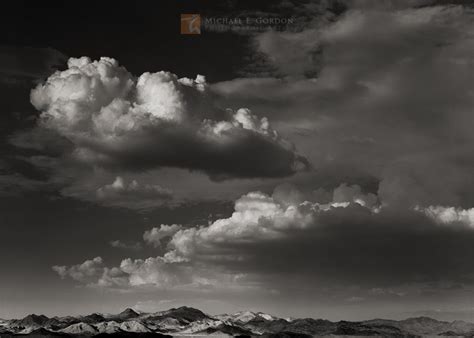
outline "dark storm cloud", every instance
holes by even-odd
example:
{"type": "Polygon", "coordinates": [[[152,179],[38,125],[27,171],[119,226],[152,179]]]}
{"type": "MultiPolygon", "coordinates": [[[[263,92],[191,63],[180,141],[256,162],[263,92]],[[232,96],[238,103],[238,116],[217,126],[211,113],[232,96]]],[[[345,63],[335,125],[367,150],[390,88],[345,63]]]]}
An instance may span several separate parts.
{"type": "Polygon", "coordinates": [[[471,192],[474,187],[470,175],[474,167],[471,158],[474,143],[471,130],[473,97],[470,89],[474,85],[472,57],[474,47],[471,33],[474,29],[472,8],[460,6],[428,6],[421,2],[381,2],[377,5],[372,2],[356,1],[349,4],[347,10],[330,23],[310,22],[301,32],[266,32],[255,37],[257,53],[263,53],[287,76],[282,78],[240,78],[211,85],[211,89],[231,106],[245,105],[255,112],[265,111],[279,130],[293,140],[316,168],[343,166],[376,178],[381,182],[379,193],[392,203],[461,205],[468,208],[474,201],[471,192]],[[313,69],[317,73],[314,78],[304,78],[300,69],[292,68],[292,57],[307,61],[297,63],[313,69]],[[312,50],[321,48],[321,59],[312,65],[312,50]],[[297,53],[290,53],[285,45],[298,45],[297,53]]]}
{"type": "Polygon", "coordinates": [[[309,164],[304,157],[296,154],[292,148],[286,148],[272,139],[263,137],[257,133],[245,130],[231,130],[224,132],[229,139],[222,142],[205,138],[191,131],[172,124],[164,124],[147,132],[132,133],[127,137],[113,145],[84,141],[84,145],[98,155],[93,161],[109,169],[122,168],[126,170],[141,171],[161,167],[173,167],[206,172],[213,180],[219,180],[231,178],[280,177],[290,176],[299,170],[308,168],[309,164]]]}
{"type": "Polygon", "coordinates": [[[446,281],[471,284],[474,276],[470,257],[474,254],[472,247],[474,232],[471,228],[452,226],[441,227],[425,216],[410,212],[402,216],[396,212],[384,211],[377,215],[372,215],[356,205],[354,208],[337,209],[322,216],[315,227],[307,231],[302,231],[289,234],[287,238],[275,241],[266,241],[253,245],[227,245],[226,253],[232,246],[235,252],[246,253],[250,258],[241,262],[220,262],[238,271],[244,271],[266,275],[268,280],[272,279],[281,287],[293,280],[292,286],[301,285],[308,287],[312,285],[326,286],[337,285],[349,286],[356,285],[363,288],[380,287],[391,287],[414,283],[424,283],[436,281],[446,281]]]}

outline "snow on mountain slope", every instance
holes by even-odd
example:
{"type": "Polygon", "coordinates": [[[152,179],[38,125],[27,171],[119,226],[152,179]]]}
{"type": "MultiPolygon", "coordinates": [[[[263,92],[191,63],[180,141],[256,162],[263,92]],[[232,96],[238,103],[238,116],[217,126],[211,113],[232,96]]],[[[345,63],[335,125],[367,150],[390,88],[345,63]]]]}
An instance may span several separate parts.
{"type": "Polygon", "coordinates": [[[185,334],[191,334],[201,332],[206,330],[210,328],[215,328],[224,323],[220,320],[210,319],[205,319],[194,322],[191,323],[178,333],[185,334]]]}
{"type": "Polygon", "coordinates": [[[178,336],[235,336],[240,335],[253,336],[257,335],[274,336],[310,335],[315,336],[366,336],[371,335],[387,337],[392,336],[433,336],[437,335],[450,336],[474,336],[474,323],[459,321],[447,322],[425,317],[410,318],[398,321],[394,320],[376,319],[358,322],[339,321],[333,322],[327,320],[307,318],[293,319],[283,319],[261,312],[243,311],[232,314],[227,314],[212,316],[190,307],[181,307],[153,313],[141,313],[128,309],[116,315],[104,315],[96,313],[85,316],[48,317],[41,315],[29,315],[22,319],[0,320],[0,336],[24,335],[32,337],[75,336],[117,335],[124,336],[136,335],[143,336],[148,334],[178,336]]]}
{"type": "Polygon", "coordinates": [[[144,333],[151,332],[151,330],[142,323],[136,320],[129,320],[131,321],[126,321],[120,324],[120,329],[124,331],[129,332],[144,333]]]}
{"type": "Polygon", "coordinates": [[[96,324],[95,323],[95,327],[99,333],[103,333],[110,334],[117,333],[122,331],[120,328],[120,323],[119,323],[115,321],[106,321],[108,322],[103,322],[96,324]]]}
{"type": "Polygon", "coordinates": [[[79,323],[73,324],[63,329],[59,330],[59,332],[65,333],[73,335],[94,335],[100,332],[93,326],[87,323],[81,322],[79,323]]]}
{"type": "Polygon", "coordinates": [[[275,320],[280,318],[261,312],[244,311],[240,311],[233,314],[227,314],[215,316],[217,318],[224,321],[237,321],[242,323],[246,323],[257,318],[260,318],[266,320],[275,320]]]}

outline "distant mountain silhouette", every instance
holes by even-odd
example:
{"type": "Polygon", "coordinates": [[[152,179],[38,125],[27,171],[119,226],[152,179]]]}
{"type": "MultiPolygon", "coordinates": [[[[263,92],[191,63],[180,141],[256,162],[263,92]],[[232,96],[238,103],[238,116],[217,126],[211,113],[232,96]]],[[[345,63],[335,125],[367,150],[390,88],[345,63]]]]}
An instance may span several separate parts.
{"type": "Polygon", "coordinates": [[[292,319],[284,319],[260,312],[243,311],[232,314],[225,314],[213,316],[191,307],[184,306],[163,311],[150,313],[144,313],[128,308],[117,314],[110,315],[95,313],[84,316],[69,316],[49,318],[43,315],[31,314],[21,319],[0,320],[0,334],[1,338],[22,335],[29,338],[34,337],[91,337],[155,337],[220,335],[225,336],[299,337],[324,336],[373,336],[396,337],[445,336],[474,336],[474,324],[463,321],[440,321],[427,317],[419,317],[402,320],[375,319],[357,322],[345,321],[332,322],[328,320],[308,318],[292,319]]]}
{"type": "Polygon", "coordinates": [[[114,317],[120,320],[126,320],[138,317],[139,315],[139,313],[130,308],[128,308],[126,309],[114,317]]]}
{"type": "Polygon", "coordinates": [[[95,313],[82,317],[81,321],[82,321],[86,323],[95,323],[100,322],[105,320],[104,316],[100,314],[96,313],[95,313]]]}

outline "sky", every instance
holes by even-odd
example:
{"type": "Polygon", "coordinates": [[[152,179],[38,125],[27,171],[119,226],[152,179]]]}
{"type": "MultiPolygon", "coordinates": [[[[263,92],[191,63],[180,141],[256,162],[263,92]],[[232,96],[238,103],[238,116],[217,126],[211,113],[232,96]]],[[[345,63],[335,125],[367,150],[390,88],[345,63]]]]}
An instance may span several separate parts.
{"type": "Polygon", "coordinates": [[[470,1],[283,0],[255,2],[229,0],[206,6],[195,1],[126,2],[36,3],[18,1],[1,11],[0,84],[2,103],[0,126],[0,318],[19,318],[31,313],[56,315],[118,312],[129,306],[142,311],[158,311],[185,304],[212,314],[250,310],[267,312],[278,316],[357,320],[381,317],[398,319],[423,315],[446,320],[474,320],[474,178],[473,102],[474,98],[474,11],[470,1]],[[202,29],[199,35],[180,35],[180,14],[201,14],[202,29]],[[206,18],[227,19],[223,25],[206,24],[206,18]]]}

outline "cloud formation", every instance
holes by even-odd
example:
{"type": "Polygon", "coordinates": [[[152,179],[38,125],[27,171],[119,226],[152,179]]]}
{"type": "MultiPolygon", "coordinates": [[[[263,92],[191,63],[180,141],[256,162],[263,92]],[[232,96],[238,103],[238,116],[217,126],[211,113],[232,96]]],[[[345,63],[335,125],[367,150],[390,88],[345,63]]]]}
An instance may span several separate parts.
{"type": "Polygon", "coordinates": [[[53,271],[57,272],[61,278],[69,277],[75,280],[80,282],[87,283],[90,279],[95,277],[102,269],[103,261],[101,257],[95,257],[80,264],[74,265],[70,267],[62,266],[52,266],[53,271]]]}
{"type": "Polygon", "coordinates": [[[83,57],[68,59],[68,69],[56,72],[31,91],[31,103],[41,112],[38,127],[47,129],[58,134],[73,144],[73,158],[80,162],[115,170],[140,171],[163,167],[172,167],[203,171],[215,179],[223,179],[233,177],[282,177],[291,175],[297,171],[308,167],[307,159],[297,154],[293,145],[279,136],[266,118],[258,118],[247,109],[242,108],[235,111],[218,109],[214,104],[204,77],[199,75],[195,79],[179,78],[170,72],[145,73],[136,78],[114,59],[105,57],[95,61],[83,57]]]}
{"type": "MultiPolygon", "coordinates": [[[[78,61],[68,70],[97,73],[110,62],[120,81],[96,80],[113,95],[104,103],[96,103],[92,96],[73,98],[89,111],[95,111],[83,120],[76,107],[66,105],[49,94],[48,83],[32,92],[32,102],[43,111],[42,124],[73,143],[75,158],[106,170],[113,167],[133,171],[171,166],[204,172],[216,181],[223,178],[283,177],[305,189],[301,190],[288,185],[278,186],[272,194],[268,193],[277,182],[250,188],[235,203],[233,213],[206,224],[191,226],[184,224],[160,225],[143,233],[144,242],[156,249],[156,255],[140,259],[125,258],[109,267],[104,264],[87,280],[87,284],[115,288],[182,288],[206,285],[210,288],[244,286],[308,295],[332,288],[365,290],[365,295],[355,292],[346,297],[346,302],[367,300],[373,297],[404,297],[424,287],[431,292],[442,292],[453,285],[462,288],[473,285],[474,272],[469,258],[474,254],[472,161],[473,141],[472,135],[473,77],[472,9],[461,6],[429,6],[409,1],[399,5],[394,2],[348,1],[343,13],[308,21],[296,32],[266,32],[254,36],[255,54],[265,56],[273,71],[260,78],[239,78],[208,85],[203,78],[180,79],[169,73],[144,74],[136,80],[111,61],[78,61]],[[294,148],[279,137],[275,130],[292,140],[318,170],[286,178],[300,165],[294,148]],[[150,152],[159,154],[159,160],[148,156],[150,152]],[[233,108],[225,113],[216,106],[233,108]],[[51,97],[51,101],[42,102],[42,97],[51,97]]],[[[67,274],[73,267],[60,267],[57,272],[84,284],[84,279],[67,274]]]]}
{"type": "Polygon", "coordinates": [[[436,221],[442,224],[458,223],[470,227],[474,227],[474,208],[466,209],[452,207],[440,206],[431,206],[422,210],[427,216],[432,218],[436,221]]]}
{"type": "Polygon", "coordinates": [[[97,198],[100,202],[106,205],[119,206],[138,209],[147,209],[167,202],[171,200],[173,196],[173,192],[169,189],[164,188],[159,185],[145,184],[141,184],[134,180],[128,183],[121,177],[117,176],[113,183],[98,188],[96,192],[97,198]]]}
{"type": "Polygon", "coordinates": [[[266,32],[256,37],[255,53],[263,53],[284,77],[240,78],[212,84],[209,89],[230,106],[244,105],[256,112],[265,111],[275,127],[293,140],[318,171],[327,173],[321,180],[341,182],[346,181],[357,183],[356,176],[371,177],[380,182],[378,193],[385,201],[405,207],[413,204],[430,205],[457,205],[468,209],[474,202],[471,192],[474,187],[469,177],[474,167],[471,154],[474,146],[470,125],[474,122],[470,111],[474,101],[470,88],[474,85],[472,57],[474,46],[470,32],[474,31],[471,8],[467,6],[429,6],[434,2],[348,1],[346,10],[337,17],[329,20],[309,16],[306,24],[300,32],[266,32]],[[294,67],[286,45],[296,46],[294,57],[305,62],[298,62],[301,68],[294,67]],[[321,50],[318,58],[313,58],[315,50],[321,50]],[[353,175],[352,180],[347,180],[347,172],[353,175]]]}
{"type": "MultiPolygon", "coordinates": [[[[310,194],[314,198],[307,200],[308,195],[289,185],[278,187],[271,196],[258,191],[249,193],[236,200],[234,210],[230,217],[218,219],[208,225],[190,227],[162,225],[144,233],[144,240],[165,250],[162,255],[145,259],[124,259],[118,267],[95,270],[93,278],[87,280],[89,284],[123,288],[137,287],[182,288],[204,285],[211,288],[250,287],[269,288],[282,291],[297,287],[306,289],[356,286],[365,290],[398,288],[413,285],[428,285],[432,283],[474,283],[470,257],[474,252],[471,243],[474,238],[472,226],[464,226],[471,212],[439,206],[426,208],[416,207],[403,210],[389,206],[372,193],[365,192],[358,186],[343,184],[333,190],[331,202],[318,201],[320,194],[310,194]],[[237,280],[229,276],[240,276],[237,280]],[[161,241],[166,235],[169,240],[161,241]]],[[[66,274],[80,283],[85,280],[82,266],[92,264],[87,261],[79,266],[54,268],[63,278],[66,274]]]]}
{"type": "Polygon", "coordinates": [[[163,224],[159,227],[154,227],[151,229],[146,231],[143,235],[143,239],[146,243],[151,245],[157,248],[163,246],[162,239],[173,237],[172,236],[183,227],[181,225],[175,224],[169,225],[163,224]]]}
{"type": "Polygon", "coordinates": [[[126,242],[119,240],[113,240],[108,243],[112,246],[112,247],[121,249],[132,250],[138,250],[142,249],[142,247],[141,243],[137,242],[126,242]]]}

